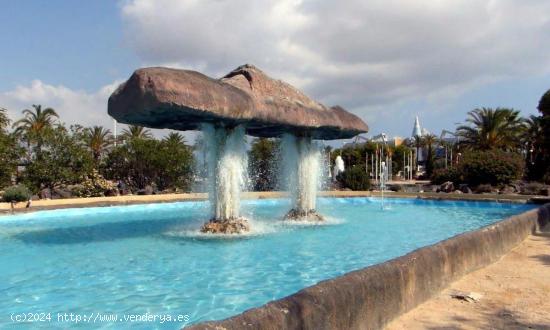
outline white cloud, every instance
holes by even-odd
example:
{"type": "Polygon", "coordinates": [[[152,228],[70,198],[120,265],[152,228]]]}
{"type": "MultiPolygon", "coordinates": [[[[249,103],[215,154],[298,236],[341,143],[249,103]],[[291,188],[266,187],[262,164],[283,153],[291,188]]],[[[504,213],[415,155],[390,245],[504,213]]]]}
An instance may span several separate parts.
{"type": "Polygon", "coordinates": [[[98,90],[92,93],[78,90],[73,90],[67,87],[61,85],[57,86],[50,85],[39,80],[34,80],[28,85],[21,85],[10,91],[0,93],[0,105],[8,109],[10,118],[16,120],[22,116],[21,110],[31,108],[32,104],[40,104],[44,107],[51,107],[55,109],[60,116],[60,120],[68,125],[77,123],[84,126],[101,125],[110,128],[112,127],[112,120],[107,114],[107,101],[109,96],[120,83],[116,81],[108,85],[102,87],[98,90]]]}
{"type": "MultiPolygon", "coordinates": [[[[90,93],[80,90],[74,90],[62,85],[56,86],[50,85],[39,80],[33,80],[28,86],[21,85],[10,91],[4,92],[0,92],[0,107],[8,109],[8,115],[13,122],[22,117],[21,111],[24,109],[32,109],[32,104],[39,104],[45,107],[49,107],[54,108],[60,117],[60,121],[68,125],[75,124],[79,124],[85,127],[98,125],[103,126],[113,131],[113,120],[107,113],[107,101],[112,92],[117,88],[121,81],[115,81],[98,89],[97,91],[90,93]]],[[[170,130],[151,129],[153,133],[156,137],[160,138],[167,134],[170,130]]],[[[188,142],[192,143],[196,135],[191,132],[185,132],[184,136],[188,142]]],[[[119,134],[126,126],[123,124],[118,124],[117,130],[119,134]]]]}
{"type": "Polygon", "coordinates": [[[273,0],[257,1],[235,0],[129,0],[122,6],[122,16],[125,23],[125,38],[145,63],[151,65],[167,64],[196,69],[217,77],[244,63],[253,63],[275,77],[287,80],[328,104],[340,104],[370,120],[374,117],[366,111],[419,98],[426,100],[454,98],[472,87],[499,80],[550,73],[550,2],[546,0],[353,0],[345,1],[273,0]]]}

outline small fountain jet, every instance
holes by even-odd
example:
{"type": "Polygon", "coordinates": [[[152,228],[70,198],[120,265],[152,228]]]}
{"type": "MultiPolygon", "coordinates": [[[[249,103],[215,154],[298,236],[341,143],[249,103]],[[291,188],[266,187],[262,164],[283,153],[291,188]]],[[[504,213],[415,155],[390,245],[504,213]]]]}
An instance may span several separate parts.
{"type": "Polygon", "coordinates": [[[368,127],[361,119],[338,106],[327,107],[311,99],[297,89],[282,81],[273,79],[252,65],[242,65],[220,79],[213,79],[198,72],[158,67],[139,69],[110,96],[108,106],[108,113],[119,122],[155,128],[165,128],[177,130],[202,130],[205,136],[208,153],[210,191],[209,196],[212,207],[212,220],[201,229],[205,232],[240,233],[249,229],[248,223],[239,216],[240,195],[246,174],[246,163],[245,134],[260,137],[283,137],[283,152],[291,158],[282,160],[293,170],[288,171],[293,207],[288,217],[322,219],[315,212],[315,202],[320,162],[320,152],[311,141],[315,139],[329,140],[349,138],[368,131],[368,127]]]}

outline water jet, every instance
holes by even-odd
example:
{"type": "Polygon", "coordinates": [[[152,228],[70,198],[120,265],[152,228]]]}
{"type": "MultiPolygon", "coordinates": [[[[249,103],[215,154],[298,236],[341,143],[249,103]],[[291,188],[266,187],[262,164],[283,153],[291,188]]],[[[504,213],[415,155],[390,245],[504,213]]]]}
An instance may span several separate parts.
{"type": "Polygon", "coordinates": [[[285,215],[285,219],[290,220],[324,221],[324,217],[316,212],[316,197],[321,171],[321,153],[319,147],[307,136],[298,136],[287,133],[283,135],[281,147],[284,161],[283,164],[284,176],[287,180],[287,188],[290,192],[292,204],[292,209],[285,215]]]}
{"type": "Polygon", "coordinates": [[[211,233],[225,233],[236,234],[248,231],[250,227],[247,220],[240,216],[240,195],[247,181],[247,160],[245,132],[243,125],[235,127],[217,127],[211,124],[203,124],[202,128],[205,144],[208,172],[208,189],[211,211],[213,218],[202,226],[201,231],[211,233]]]}

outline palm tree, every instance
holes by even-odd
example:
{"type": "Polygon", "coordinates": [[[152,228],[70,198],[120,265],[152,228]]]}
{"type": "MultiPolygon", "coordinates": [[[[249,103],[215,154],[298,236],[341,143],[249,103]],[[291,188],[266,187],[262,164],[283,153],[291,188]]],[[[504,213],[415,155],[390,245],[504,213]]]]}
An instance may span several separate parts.
{"type": "Polygon", "coordinates": [[[22,111],[25,117],[12,124],[15,129],[15,134],[20,136],[26,141],[28,146],[30,147],[31,143],[36,143],[36,150],[38,154],[40,154],[44,136],[48,132],[53,128],[55,121],[59,116],[53,108],[49,108],[42,109],[42,105],[31,105],[35,109],[33,110],[26,109],[22,111]]]}
{"type": "Polygon", "coordinates": [[[128,141],[135,139],[148,139],[152,138],[152,134],[150,130],[145,128],[141,126],[133,125],[128,125],[128,128],[123,130],[121,136],[122,139],[128,141]]]}
{"type": "Polygon", "coordinates": [[[525,143],[535,145],[541,138],[543,133],[542,128],[542,117],[536,116],[531,114],[525,121],[526,128],[524,132],[523,138],[525,143]]]}
{"type": "Polygon", "coordinates": [[[97,164],[105,150],[111,146],[113,142],[113,138],[109,129],[106,129],[101,126],[94,126],[85,129],[84,134],[84,139],[87,146],[91,151],[95,162],[97,164]]]}
{"type": "Polygon", "coordinates": [[[424,146],[428,147],[427,148],[426,170],[426,174],[429,176],[432,174],[433,170],[433,147],[437,142],[438,141],[436,136],[432,134],[427,134],[422,138],[424,146]]]}
{"type": "Polygon", "coordinates": [[[175,132],[171,132],[163,139],[167,144],[172,145],[184,145],[185,143],[185,139],[183,135],[179,133],[175,132]]]}
{"type": "Polygon", "coordinates": [[[518,111],[513,109],[499,108],[494,109],[490,108],[479,108],[469,112],[466,121],[470,125],[462,125],[457,128],[457,134],[461,139],[461,143],[468,147],[477,149],[486,150],[493,148],[510,149],[520,147],[520,141],[519,139],[525,128],[524,121],[520,116],[518,111]]]}

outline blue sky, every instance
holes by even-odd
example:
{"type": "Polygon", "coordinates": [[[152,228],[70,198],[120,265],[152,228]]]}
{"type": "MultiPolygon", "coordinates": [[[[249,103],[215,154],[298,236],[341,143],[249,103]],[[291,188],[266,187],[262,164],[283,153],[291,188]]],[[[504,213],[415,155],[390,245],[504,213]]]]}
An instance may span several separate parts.
{"type": "Polygon", "coordinates": [[[120,5],[115,1],[99,0],[95,1],[69,1],[54,0],[50,1],[1,1],[0,17],[3,27],[0,31],[0,36],[4,48],[0,54],[3,65],[0,75],[0,90],[9,90],[18,85],[24,85],[34,79],[42,79],[53,85],[65,85],[77,89],[92,91],[117,79],[128,75],[139,63],[134,52],[124,45],[122,25],[120,14],[120,5]]]}
{"type": "Polygon", "coordinates": [[[44,1],[0,1],[1,39],[0,64],[0,107],[6,107],[13,119],[25,108],[36,102],[56,108],[65,122],[110,126],[111,122],[106,113],[106,101],[112,90],[138,67],[160,65],[199,70],[216,78],[244,63],[254,64],[273,76],[290,82],[327,105],[340,104],[368,122],[372,134],[410,135],[415,115],[420,115],[421,125],[438,135],[442,128],[453,129],[474,107],[512,107],[522,110],[523,115],[536,114],[537,99],[550,87],[550,6],[548,1],[493,0],[391,1],[369,0],[329,1],[289,0],[208,0],[44,1]]]}

